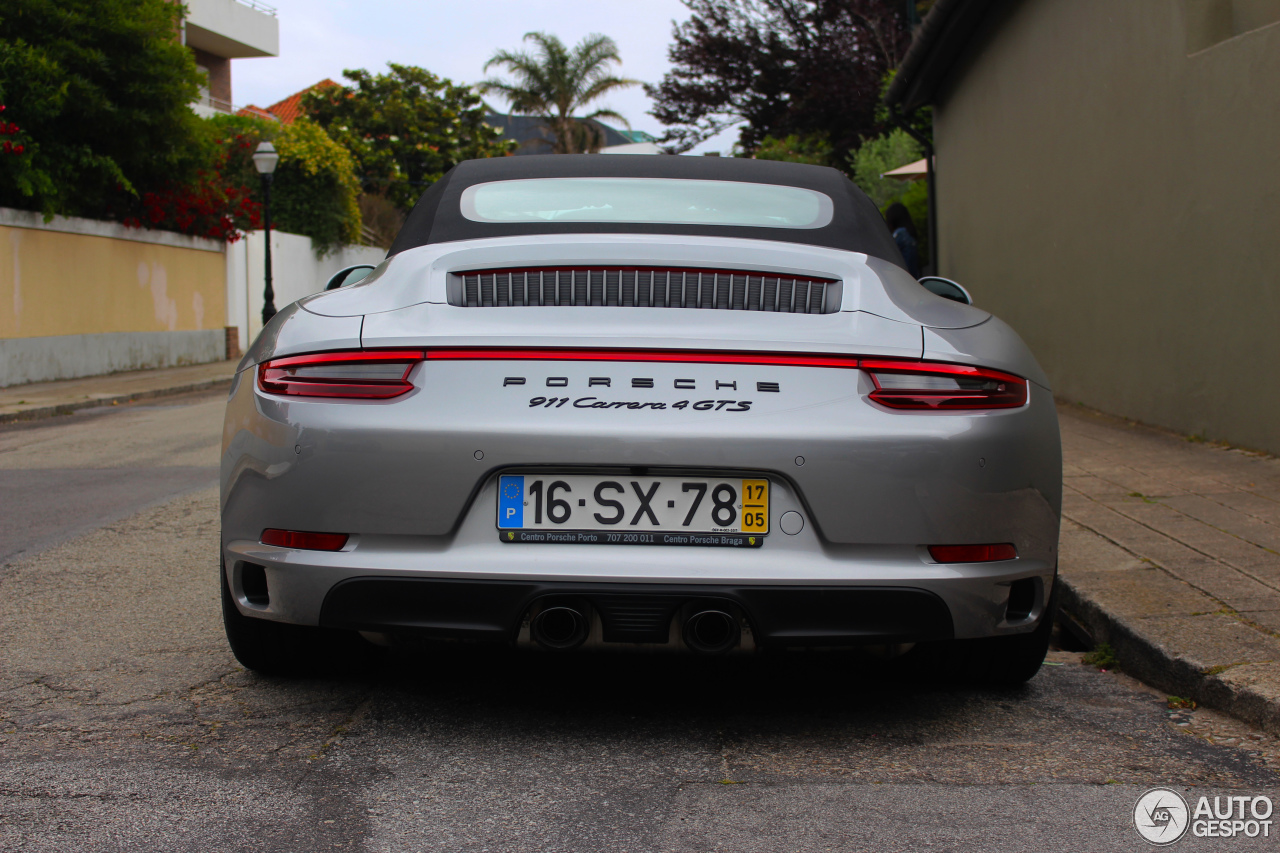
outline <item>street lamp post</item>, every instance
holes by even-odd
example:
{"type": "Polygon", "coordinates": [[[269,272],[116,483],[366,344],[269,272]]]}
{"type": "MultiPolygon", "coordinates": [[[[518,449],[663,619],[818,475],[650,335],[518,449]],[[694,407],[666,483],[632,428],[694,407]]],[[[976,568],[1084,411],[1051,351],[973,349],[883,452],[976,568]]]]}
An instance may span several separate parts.
{"type": "Polygon", "coordinates": [[[277,312],[274,303],[274,296],[272,276],[270,193],[273,175],[279,159],[272,143],[264,141],[260,143],[252,157],[255,167],[260,175],[263,187],[264,207],[265,282],[264,291],[264,302],[262,312],[262,321],[265,326],[277,312]]]}

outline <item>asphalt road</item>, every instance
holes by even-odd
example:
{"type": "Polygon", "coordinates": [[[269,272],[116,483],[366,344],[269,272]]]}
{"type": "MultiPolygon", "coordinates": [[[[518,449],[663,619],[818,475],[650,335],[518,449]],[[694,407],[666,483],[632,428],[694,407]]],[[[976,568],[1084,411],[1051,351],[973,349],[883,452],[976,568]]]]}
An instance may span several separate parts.
{"type": "Polygon", "coordinates": [[[0,564],[31,555],[81,533],[130,515],[162,500],[216,484],[220,431],[221,394],[201,394],[177,398],[158,405],[138,405],[109,409],[91,409],[53,419],[12,425],[0,431],[0,547],[0,564]]]}
{"type": "MultiPolygon", "coordinates": [[[[1274,740],[1208,711],[1170,712],[1163,697],[1124,676],[1079,664],[1079,654],[1059,650],[1030,686],[1010,691],[959,689],[908,679],[846,656],[794,655],[760,659],[704,660],[667,656],[549,656],[441,647],[392,654],[376,669],[340,677],[291,681],[263,678],[238,668],[223,640],[218,613],[216,467],[222,398],[209,394],[0,430],[1,554],[0,620],[0,851],[191,850],[534,851],[1145,850],[1130,821],[1134,802],[1151,785],[1171,786],[1189,795],[1280,794],[1280,748],[1274,740]]],[[[1275,839],[1197,839],[1187,836],[1175,850],[1274,850],[1275,839]]]]}

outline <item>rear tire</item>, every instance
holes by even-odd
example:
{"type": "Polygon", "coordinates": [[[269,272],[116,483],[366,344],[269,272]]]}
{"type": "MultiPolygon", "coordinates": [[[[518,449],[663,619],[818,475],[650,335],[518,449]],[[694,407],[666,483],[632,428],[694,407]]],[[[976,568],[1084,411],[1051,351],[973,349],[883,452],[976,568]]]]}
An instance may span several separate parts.
{"type": "Polygon", "coordinates": [[[267,675],[290,676],[321,674],[337,670],[368,666],[377,656],[378,649],[356,633],[309,626],[301,626],[248,617],[239,611],[231,594],[224,560],[220,572],[221,599],[224,628],[228,642],[235,657],[246,668],[267,675]]]}

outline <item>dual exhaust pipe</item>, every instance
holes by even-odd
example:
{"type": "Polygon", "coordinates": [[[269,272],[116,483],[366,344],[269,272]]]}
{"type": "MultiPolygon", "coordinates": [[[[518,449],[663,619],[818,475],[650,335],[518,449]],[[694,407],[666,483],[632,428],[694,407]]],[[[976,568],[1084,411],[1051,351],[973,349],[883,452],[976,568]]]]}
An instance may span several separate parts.
{"type": "Polygon", "coordinates": [[[686,645],[694,651],[703,654],[718,654],[726,652],[738,645],[741,637],[741,631],[738,620],[728,613],[720,610],[704,610],[695,613],[686,620],[683,627],[682,636],[686,645]]]}
{"type": "Polygon", "coordinates": [[[531,638],[541,647],[549,650],[564,651],[576,648],[584,643],[588,637],[590,626],[590,618],[585,609],[577,606],[559,605],[543,608],[532,620],[530,626],[531,638]]]}
{"type": "MultiPolygon", "coordinates": [[[[530,622],[530,637],[543,649],[558,651],[568,651],[579,647],[586,641],[590,632],[591,615],[585,606],[573,604],[560,604],[543,608],[530,622]]],[[[701,654],[718,654],[726,652],[737,646],[742,638],[738,619],[723,610],[709,609],[696,612],[685,620],[682,632],[684,643],[692,650],[701,654]]]]}

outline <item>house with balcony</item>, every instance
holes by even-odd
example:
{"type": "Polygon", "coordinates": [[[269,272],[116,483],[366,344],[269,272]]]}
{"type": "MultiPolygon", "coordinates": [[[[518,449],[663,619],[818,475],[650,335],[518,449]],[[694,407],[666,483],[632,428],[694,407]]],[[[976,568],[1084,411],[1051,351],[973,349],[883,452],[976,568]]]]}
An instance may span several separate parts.
{"type": "Polygon", "coordinates": [[[1017,329],[1036,353],[1060,398],[1194,436],[1280,453],[1280,374],[1270,366],[1280,361],[1280,168],[1276,139],[1280,139],[1280,0],[937,0],[928,12],[887,93],[888,104],[905,115],[931,105],[939,272],[969,287],[977,303],[1017,329]]]}
{"type": "Polygon", "coordinates": [[[232,84],[232,59],[279,56],[279,22],[275,8],[256,0],[185,0],[187,14],[183,22],[181,37],[184,45],[193,51],[198,68],[207,75],[207,83],[192,108],[202,116],[234,112],[232,84]]]}

